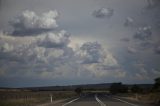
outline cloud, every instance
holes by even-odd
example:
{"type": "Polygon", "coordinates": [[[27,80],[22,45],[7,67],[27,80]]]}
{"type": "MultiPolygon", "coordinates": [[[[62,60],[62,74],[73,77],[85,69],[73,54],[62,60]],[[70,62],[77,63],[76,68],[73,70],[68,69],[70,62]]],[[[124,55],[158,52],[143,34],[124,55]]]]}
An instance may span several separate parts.
{"type": "Polygon", "coordinates": [[[98,18],[109,18],[113,16],[114,10],[110,8],[101,8],[96,10],[91,14],[95,17],[98,18]]]}
{"type": "Polygon", "coordinates": [[[13,50],[13,46],[8,44],[9,43],[3,42],[4,43],[0,42],[1,43],[0,46],[0,51],[6,53],[4,52],[9,52],[13,50]]]}
{"type": "Polygon", "coordinates": [[[125,19],[124,26],[128,27],[126,26],[132,26],[134,22],[134,19],[130,17],[128,17],[125,19]]]}
{"type": "Polygon", "coordinates": [[[126,38],[122,38],[121,41],[124,41],[132,44],[132,47],[127,47],[127,52],[133,54],[134,54],[140,51],[140,52],[144,52],[145,50],[145,52],[150,50],[151,51],[155,45],[155,40],[153,39],[152,30],[151,26],[145,26],[143,27],[139,27],[138,29],[133,36],[133,38],[134,39],[130,40],[126,38]]]}
{"type": "Polygon", "coordinates": [[[82,44],[76,54],[76,56],[78,59],[78,63],[80,63],[83,68],[93,76],[96,77],[101,78],[105,77],[109,77],[111,76],[115,78],[118,78],[123,77],[127,74],[126,73],[120,66],[117,61],[112,55],[109,51],[104,50],[102,46],[97,42],[87,42],[83,44],[82,44]]]}
{"type": "Polygon", "coordinates": [[[135,79],[142,80],[155,79],[157,77],[159,77],[160,73],[160,71],[155,69],[151,69],[150,71],[144,68],[145,67],[140,67],[139,70],[139,72],[136,72],[135,75],[135,79]]]}
{"type": "Polygon", "coordinates": [[[134,75],[131,75],[135,78],[133,79],[142,80],[146,80],[153,79],[159,76],[160,74],[160,73],[159,69],[158,69],[154,67],[155,68],[150,67],[149,68],[147,64],[142,62],[143,61],[138,61],[140,62],[136,62],[134,65],[135,69],[136,69],[134,73],[134,75]]]}
{"type": "Polygon", "coordinates": [[[151,71],[155,76],[159,77],[160,75],[160,70],[152,69],[151,71]]]}
{"type": "Polygon", "coordinates": [[[155,42],[149,41],[144,41],[140,42],[138,46],[140,47],[138,48],[145,49],[149,49],[153,47],[155,42]]]}
{"type": "Polygon", "coordinates": [[[146,6],[149,8],[153,8],[159,5],[160,5],[160,1],[158,0],[147,0],[148,5],[146,6]]]}
{"type": "MultiPolygon", "coordinates": [[[[55,77],[57,72],[58,74],[60,70],[55,70],[58,68],[56,67],[61,67],[65,64],[68,64],[72,62],[72,59],[74,55],[72,50],[73,49],[66,46],[68,45],[58,46],[53,46],[49,48],[47,47],[49,46],[39,46],[39,39],[43,36],[39,35],[31,37],[25,37],[25,39],[23,42],[24,37],[16,37],[5,35],[1,35],[0,44],[1,42],[0,51],[0,65],[2,65],[8,72],[8,78],[10,75],[14,76],[12,73],[13,69],[17,74],[16,75],[20,76],[21,73],[26,73],[23,75],[31,77],[35,75],[37,77],[41,77],[41,75],[44,71],[46,72],[50,72],[50,74],[55,74],[55,77]],[[4,60],[7,65],[8,66],[4,65],[3,66],[4,60]],[[18,38],[16,39],[11,39],[13,38],[18,38]],[[13,62],[17,64],[12,64],[13,62]],[[27,41],[31,41],[30,43],[27,41]]],[[[53,37],[52,40],[59,41],[59,37],[58,39],[53,37]]],[[[58,34],[63,36],[63,35],[63,31],[58,34]]],[[[47,34],[42,37],[46,38],[47,34]]],[[[67,70],[68,73],[71,71],[67,70]]],[[[62,70],[62,74],[63,72],[65,70],[62,70]]],[[[53,34],[51,35],[55,35],[57,34],[53,34]]],[[[70,67],[69,64],[68,67],[70,67]]]]}
{"type": "Polygon", "coordinates": [[[134,54],[138,52],[137,51],[136,49],[132,47],[128,47],[127,49],[128,53],[134,54]]]}
{"type": "Polygon", "coordinates": [[[160,54],[160,45],[159,45],[154,48],[155,53],[160,54]]]}
{"type": "Polygon", "coordinates": [[[133,74],[134,78],[135,79],[142,80],[146,80],[151,78],[151,74],[149,74],[149,71],[145,69],[143,64],[138,64],[140,65],[136,64],[134,65],[137,67],[138,71],[137,73],[136,71],[134,76],[133,74]]]}
{"type": "Polygon", "coordinates": [[[25,11],[13,21],[11,23],[14,29],[14,32],[12,33],[14,36],[2,33],[1,31],[0,36],[0,55],[1,61],[0,59],[0,64],[1,66],[3,62],[5,59],[5,63],[9,65],[7,66],[3,65],[8,72],[8,76],[12,76],[16,75],[19,76],[23,73],[25,76],[30,77],[43,77],[43,79],[45,75],[49,75],[47,76],[54,75],[51,77],[54,77],[64,75],[64,73],[70,73],[70,75],[73,70],[75,71],[76,70],[72,67],[78,67],[78,64],[75,64],[75,66],[73,66],[76,58],[74,56],[74,51],[68,46],[70,42],[70,34],[63,30],[60,32],[53,28],[57,28],[56,19],[58,15],[57,11],[50,11],[39,16],[34,13],[33,11],[27,11],[29,10],[25,11]],[[16,74],[12,75],[12,69],[13,71],[14,69],[16,74]],[[50,32],[50,28],[52,30],[56,30],[55,32],[51,31],[50,32]],[[63,66],[65,66],[65,69],[63,69],[63,66]],[[12,64],[13,62],[17,64],[12,64]],[[36,36],[31,36],[31,35],[35,35],[36,36]]]}
{"type": "Polygon", "coordinates": [[[141,40],[143,41],[139,40],[141,41],[136,41],[138,42],[134,41],[132,44],[132,46],[129,46],[126,48],[128,53],[135,54],[142,52],[151,51],[153,51],[153,48],[155,48],[155,42],[151,41],[147,40],[149,41],[144,40],[146,41],[141,40]]]}
{"type": "Polygon", "coordinates": [[[148,6],[146,7],[150,8],[154,6],[155,6],[155,2],[154,1],[156,0],[147,0],[148,6]]]}
{"type": "MultiPolygon", "coordinates": [[[[0,33],[0,66],[3,66],[4,70],[8,74],[5,74],[6,78],[13,77],[18,77],[18,79],[22,75],[27,78],[34,78],[47,79],[62,78],[60,77],[71,79],[79,77],[79,79],[87,78],[92,79],[93,77],[100,78],[110,78],[112,77],[117,78],[121,78],[126,76],[126,72],[122,68],[114,56],[109,51],[104,49],[100,43],[96,42],[85,42],[81,45],[77,44],[76,48],[69,46],[73,41],[70,34],[68,34],[65,30],[60,31],[55,28],[59,25],[56,24],[56,19],[58,15],[56,11],[52,11],[38,15],[32,11],[25,11],[13,21],[12,20],[11,24],[14,29],[13,33],[11,35],[9,34],[0,33]]],[[[109,18],[109,15],[104,16],[109,18]]],[[[103,12],[105,13],[106,10],[103,10],[103,12]]],[[[111,14],[112,13],[106,13],[111,14]]]]}
{"type": "Polygon", "coordinates": [[[42,46],[48,48],[63,48],[63,47],[68,45],[70,41],[69,36],[70,38],[70,33],[69,35],[66,31],[62,31],[56,34],[52,32],[45,33],[41,35],[43,37],[39,38],[38,43],[39,46],[42,46]]]}
{"type": "Polygon", "coordinates": [[[136,39],[141,40],[147,40],[151,39],[152,34],[151,27],[150,26],[146,26],[144,27],[140,27],[136,33],[135,33],[133,37],[136,39]]]}
{"type": "Polygon", "coordinates": [[[126,42],[130,42],[130,39],[125,37],[123,38],[121,38],[120,41],[126,42]]]}
{"type": "Polygon", "coordinates": [[[26,36],[34,34],[38,34],[46,31],[52,30],[58,27],[56,20],[56,19],[58,16],[58,12],[56,10],[47,12],[42,14],[43,15],[38,15],[33,11],[25,10],[27,11],[25,11],[19,16],[14,19],[15,20],[10,21],[10,24],[13,28],[13,32],[12,34],[16,36],[26,36]]]}
{"type": "MultiPolygon", "coordinates": [[[[34,37],[20,37],[16,39],[11,39],[15,37],[11,36],[5,35],[1,35],[0,44],[1,42],[0,50],[0,54],[7,55],[4,57],[11,57],[20,61],[21,62],[27,63],[38,62],[44,62],[42,63],[48,62],[48,60],[52,58],[52,59],[58,57],[58,55],[64,54],[62,53],[64,52],[63,50],[66,50],[68,52],[66,48],[67,48],[67,46],[66,44],[64,48],[63,46],[63,49],[61,47],[53,46],[52,48],[48,49],[48,47],[43,46],[39,46],[39,39],[43,36],[39,35],[38,35],[34,37]],[[31,42],[28,42],[29,41],[31,42]]],[[[47,34],[42,37],[46,38],[47,34]]],[[[43,40],[42,42],[44,42],[43,40]]],[[[56,38],[55,39],[56,41],[56,38]]]]}
{"type": "Polygon", "coordinates": [[[87,42],[85,43],[81,46],[79,51],[78,54],[80,57],[82,61],[82,63],[86,64],[95,63],[99,63],[103,62],[105,57],[106,57],[106,55],[103,49],[99,43],[97,42],[87,42]]]}
{"type": "Polygon", "coordinates": [[[0,69],[0,76],[4,76],[6,74],[4,70],[2,69],[0,69]]]}
{"type": "Polygon", "coordinates": [[[92,78],[93,76],[99,78],[103,77],[103,78],[108,76],[109,77],[111,76],[115,78],[120,78],[125,76],[126,72],[121,69],[117,61],[112,55],[111,53],[103,49],[103,48],[100,43],[96,42],[85,42],[74,51],[73,50],[72,48],[68,46],[71,41],[73,40],[69,40],[69,36],[65,34],[64,30],[58,33],[48,32],[44,34],[40,34],[36,36],[26,36],[25,39],[29,39],[24,41],[24,37],[17,37],[5,35],[1,35],[1,39],[0,40],[3,44],[4,45],[1,45],[0,54],[0,65],[5,62],[8,65],[3,65],[3,68],[8,72],[7,76],[20,76],[20,74],[24,74],[26,78],[33,78],[31,77],[50,79],[63,77],[66,78],[74,78],[71,76],[76,76],[80,78],[83,76],[84,77],[88,78],[92,78]],[[51,38],[46,38],[51,35],[51,38]],[[16,39],[11,39],[13,38],[18,38],[16,39]],[[13,75],[13,70],[15,71],[13,75]]]}
{"type": "Polygon", "coordinates": [[[85,64],[85,66],[84,66],[90,73],[91,75],[92,73],[93,77],[100,78],[106,78],[104,77],[111,78],[111,77],[114,78],[122,78],[126,76],[126,71],[122,70],[120,67],[116,66],[111,66],[113,67],[106,65],[108,64],[102,64],[98,63],[96,64],[85,64]]]}

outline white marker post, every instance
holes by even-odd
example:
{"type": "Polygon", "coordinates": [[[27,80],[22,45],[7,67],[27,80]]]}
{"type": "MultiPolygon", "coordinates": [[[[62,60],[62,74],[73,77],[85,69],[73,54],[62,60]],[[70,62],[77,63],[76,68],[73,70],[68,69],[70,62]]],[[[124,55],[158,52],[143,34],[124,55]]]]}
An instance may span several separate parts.
{"type": "Polygon", "coordinates": [[[52,95],[51,93],[50,98],[51,104],[53,100],[52,95]]]}

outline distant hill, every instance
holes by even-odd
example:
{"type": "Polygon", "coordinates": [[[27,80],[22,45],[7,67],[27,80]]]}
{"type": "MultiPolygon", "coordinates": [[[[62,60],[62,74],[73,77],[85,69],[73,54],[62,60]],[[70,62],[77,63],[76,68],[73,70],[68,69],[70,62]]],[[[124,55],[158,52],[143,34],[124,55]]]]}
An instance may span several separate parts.
{"type": "MultiPolygon", "coordinates": [[[[12,91],[17,90],[15,91],[20,90],[24,90],[39,91],[64,91],[73,90],[78,87],[80,87],[84,89],[85,90],[105,90],[109,89],[112,83],[102,83],[98,84],[88,84],[76,85],[60,86],[52,86],[36,87],[32,87],[16,88],[2,88],[1,86],[0,91],[9,90],[14,90],[12,91]]],[[[151,89],[153,85],[154,84],[137,84],[138,86],[144,89],[151,89]]],[[[132,84],[123,84],[130,88],[134,85],[132,84]]]]}
{"type": "MultiPolygon", "coordinates": [[[[18,89],[26,89],[34,91],[59,91],[63,90],[61,91],[73,90],[77,88],[78,87],[80,87],[84,89],[85,90],[105,90],[109,89],[112,83],[102,83],[98,84],[90,84],[76,85],[61,86],[51,86],[39,87],[35,87],[21,88],[18,89]]],[[[144,89],[148,89],[152,88],[153,84],[137,84],[138,86],[144,89]]],[[[128,87],[131,88],[133,85],[134,84],[124,84],[128,87]]]]}

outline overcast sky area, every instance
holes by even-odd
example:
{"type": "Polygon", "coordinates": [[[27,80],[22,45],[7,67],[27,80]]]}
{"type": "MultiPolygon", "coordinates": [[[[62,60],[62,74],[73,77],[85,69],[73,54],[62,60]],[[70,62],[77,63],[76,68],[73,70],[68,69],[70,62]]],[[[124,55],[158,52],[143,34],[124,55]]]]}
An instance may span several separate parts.
{"type": "Polygon", "coordinates": [[[0,87],[16,87],[39,86],[66,85],[96,83],[104,83],[121,82],[129,84],[148,83],[153,83],[155,78],[160,77],[160,1],[158,0],[0,0],[0,87]]]}

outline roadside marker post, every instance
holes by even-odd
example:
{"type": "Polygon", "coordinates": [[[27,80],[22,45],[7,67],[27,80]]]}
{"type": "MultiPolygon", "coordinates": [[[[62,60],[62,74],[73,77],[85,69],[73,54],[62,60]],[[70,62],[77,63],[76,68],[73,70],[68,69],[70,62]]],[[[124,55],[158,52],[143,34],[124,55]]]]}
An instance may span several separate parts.
{"type": "Polygon", "coordinates": [[[53,101],[52,94],[51,93],[50,98],[51,104],[53,101]]]}

